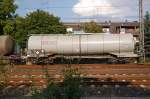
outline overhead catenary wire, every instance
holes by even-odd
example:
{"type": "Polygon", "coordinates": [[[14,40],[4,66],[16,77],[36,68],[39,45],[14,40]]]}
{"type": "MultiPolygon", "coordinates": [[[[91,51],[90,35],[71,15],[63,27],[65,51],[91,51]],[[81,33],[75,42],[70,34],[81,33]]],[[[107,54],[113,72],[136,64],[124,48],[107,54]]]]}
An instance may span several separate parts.
{"type": "MultiPolygon", "coordinates": [[[[119,2],[118,4],[114,5],[116,4],[110,5],[96,6],[91,6],[93,5],[89,6],[82,6],[78,7],[74,6],[49,6],[45,7],[47,6],[42,7],[38,7],[26,8],[19,8],[22,10],[28,10],[41,9],[64,9],[77,8],[94,8],[92,7],[97,8],[110,8],[115,7],[119,8],[130,7],[134,7],[138,9],[139,5],[138,4],[134,5],[133,4],[129,5],[131,4],[125,5],[119,5],[119,2]]],[[[150,6],[150,3],[146,3],[142,5],[144,5],[144,7],[149,7],[150,8],[149,4],[150,6]]]]}
{"type": "MultiPolygon", "coordinates": [[[[139,8],[138,2],[127,4],[119,3],[123,0],[118,1],[114,0],[115,1],[111,1],[111,5],[107,5],[107,3],[103,2],[101,3],[104,5],[92,5],[95,4],[95,0],[89,0],[91,1],[87,1],[85,2],[90,4],[91,5],[82,6],[78,7],[80,6],[75,6],[65,5],[64,7],[64,2],[58,2],[60,3],[56,6],[52,5],[50,5],[51,3],[47,1],[44,1],[40,4],[44,6],[39,7],[35,7],[27,8],[29,7],[21,8],[19,9],[24,10],[25,10],[29,12],[29,11],[33,11],[37,9],[41,9],[43,10],[50,11],[53,15],[53,11],[54,13],[56,8],[57,11],[57,9],[61,9],[58,11],[68,9],[73,9],[73,8],[77,9],[81,9],[82,11],[82,9],[91,8],[96,8],[96,10],[95,10],[91,13],[96,13],[90,16],[92,17],[82,17],[82,16],[78,14],[78,15],[75,16],[77,17],[65,17],[61,16],[61,19],[70,21],[68,20],[73,21],[78,21],[80,22],[85,19],[86,20],[94,20],[103,18],[105,18],[101,16],[104,16],[100,14],[97,12],[101,12],[101,9],[106,8],[126,8],[131,7],[138,11],[138,6],[139,8]]],[[[125,18],[131,18],[138,19],[138,12],[137,15],[129,16],[125,16],[125,18]]],[[[144,7],[149,7],[150,3],[150,2],[146,3],[143,3],[144,7]]],[[[70,0],[66,1],[69,2],[70,2],[70,0]]],[[[55,2],[57,2],[56,0],[55,2]]]]}
{"type": "MultiPolygon", "coordinates": [[[[78,8],[82,10],[82,9],[91,8],[96,8],[96,10],[92,13],[96,13],[94,14],[89,17],[84,17],[78,14],[76,17],[72,17],[71,15],[71,17],[61,16],[61,19],[70,20],[78,20],[79,22],[83,19],[95,19],[104,18],[104,16],[102,16],[99,14],[97,13],[101,10],[99,9],[108,8],[116,7],[119,8],[125,8],[126,7],[126,8],[130,6],[85,6],[83,7],[76,7],[74,8],[78,8]]],[[[73,7],[69,7],[65,6],[67,7],[63,6],[65,7],[48,7],[34,8],[22,8],[22,10],[27,10],[28,11],[32,10],[33,11],[37,9],[40,9],[48,11],[53,11],[51,12],[53,15],[54,10],[49,10],[52,9],[62,9],[60,10],[65,9],[69,9],[73,7]]],[[[136,17],[137,19],[138,17],[139,16],[134,15],[130,16],[125,16],[127,17],[132,18],[136,17]]],[[[136,6],[133,8],[137,10],[137,11],[138,12],[138,7],[136,6]]],[[[137,15],[139,14],[137,13],[137,15]]]]}
{"type": "MultiPolygon", "coordinates": [[[[115,5],[117,6],[113,5],[111,6],[85,6],[79,7],[65,6],[54,6],[48,7],[44,7],[34,8],[36,7],[28,8],[22,8],[20,9],[25,10],[38,9],[52,9],[50,8],[55,9],[60,9],[64,8],[64,9],[77,8],[92,8],[90,7],[94,8],[92,7],[97,8],[108,8],[117,7],[121,8],[126,7],[131,7],[131,4],[130,6],[124,5],[126,6],[115,5]]],[[[137,7],[138,9],[138,6],[136,5],[132,5],[132,7],[137,7]]]]}

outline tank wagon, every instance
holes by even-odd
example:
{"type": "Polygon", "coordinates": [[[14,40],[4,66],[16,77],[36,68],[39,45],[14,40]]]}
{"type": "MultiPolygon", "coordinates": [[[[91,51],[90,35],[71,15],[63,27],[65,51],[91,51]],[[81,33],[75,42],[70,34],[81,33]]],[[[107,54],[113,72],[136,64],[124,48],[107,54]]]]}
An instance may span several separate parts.
{"type": "Polygon", "coordinates": [[[0,38],[0,64],[10,64],[8,63],[13,64],[19,64],[25,60],[21,58],[21,56],[20,49],[15,41],[12,36],[8,35],[1,35],[0,38]]]}
{"type": "Polygon", "coordinates": [[[38,57],[44,59],[44,61],[51,61],[56,58],[58,57],[71,58],[112,58],[112,57],[119,58],[133,58],[137,57],[137,54],[134,54],[136,41],[133,36],[132,34],[107,34],[99,33],[97,34],[77,35],[73,34],[67,35],[56,34],[50,35],[33,35],[29,37],[28,42],[28,50],[27,55],[28,59],[34,59],[38,57]]]}
{"type": "Polygon", "coordinates": [[[15,45],[14,41],[12,37],[8,35],[3,35],[1,36],[0,37],[0,55],[3,56],[12,54],[14,50],[14,45],[15,45]]]}

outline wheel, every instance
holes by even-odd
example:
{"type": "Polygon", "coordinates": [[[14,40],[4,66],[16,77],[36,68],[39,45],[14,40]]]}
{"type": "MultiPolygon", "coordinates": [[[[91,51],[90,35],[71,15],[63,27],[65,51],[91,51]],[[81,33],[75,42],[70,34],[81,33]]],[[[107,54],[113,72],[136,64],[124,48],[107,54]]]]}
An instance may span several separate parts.
{"type": "Polygon", "coordinates": [[[48,58],[50,59],[46,60],[48,64],[53,65],[54,63],[54,59],[52,58],[48,58]]]}
{"type": "Polygon", "coordinates": [[[109,60],[108,58],[108,64],[117,64],[118,63],[118,59],[114,58],[110,58],[109,60]]]}

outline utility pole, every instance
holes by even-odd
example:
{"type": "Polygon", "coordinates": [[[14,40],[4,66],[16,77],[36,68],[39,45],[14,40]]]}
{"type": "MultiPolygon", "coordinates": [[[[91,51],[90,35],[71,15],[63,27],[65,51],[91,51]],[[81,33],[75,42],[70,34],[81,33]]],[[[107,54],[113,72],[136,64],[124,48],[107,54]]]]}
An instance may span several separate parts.
{"type": "Polygon", "coordinates": [[[144,63],[145,61],[145,54],[144,41],[144,24],[143,11],[143,0],[139,0],[139,21],[140,29],[139,27],[140,35],[139,34],[140,38],[139,36],[140,44],[139,48],[140,52],[140,55],[141,59],[140,57],[141,63],[144,63]]]}

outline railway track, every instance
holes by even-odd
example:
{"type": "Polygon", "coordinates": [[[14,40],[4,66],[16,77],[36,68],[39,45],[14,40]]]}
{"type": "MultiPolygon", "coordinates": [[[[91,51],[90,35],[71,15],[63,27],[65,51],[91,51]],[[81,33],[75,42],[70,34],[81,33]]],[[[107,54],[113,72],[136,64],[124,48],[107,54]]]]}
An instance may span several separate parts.
{"type": "MultiPolygon", "coordinates": [[[[90,85],[114,85],[121,85],[134,86],[138,86],[146,88],[150,88],[150,65],[146,65],[128,64],[123,64],[125,65],[119,64],[115,64],[111,65],[105,64],[81,64],[77,65],[71,65],[71,67],[76,68],[78,71],[81,77],[85,79],[82,82],[82,83],[90,85]]],[[[6,81],[0,81],[2,82],[6,82],[8,83],[6,84],[18,86],[17,85],[31,84],[35,86],[46,86],[47,82],[47,73],[50,80],[51,79],[55,79],[56,82],[62,82],[63,80],[63,70],[68,67],[70,67],[70,64],[69,66],[64,64],[58,64],[56,65],[46,65],[48,66],[40,65],[17,65],[12,68],[11,72],[9,72],[8,77],[6,81]]]]}

